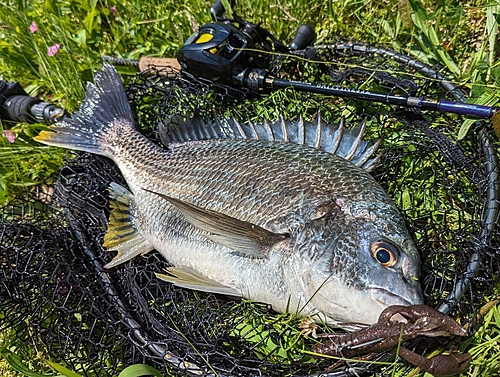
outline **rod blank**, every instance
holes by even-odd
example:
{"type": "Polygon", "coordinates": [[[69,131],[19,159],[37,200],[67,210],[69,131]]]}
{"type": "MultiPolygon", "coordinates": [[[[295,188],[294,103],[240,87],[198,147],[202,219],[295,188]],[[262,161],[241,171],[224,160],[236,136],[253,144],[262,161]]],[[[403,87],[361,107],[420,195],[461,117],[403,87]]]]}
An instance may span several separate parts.
{"type": "Polygon", "coordinates": [[[258,92],[279,88],[292,88],[296,90],[347,98],[352,98],[401,106],[420,108],[420,109],[425,110],[445,112],[490,119],[500,108],[493,107],[446,100],[433,100],[422,97],[417,97],[401,95],[394,95],[385,93],[346,88],[338,86],[334,86],[323,84],[316,84],[298,81],[286,80],[271,76],[267,71],[260,69],[246,69],[234,76],[234,82],[245,87],[258,92]]]}

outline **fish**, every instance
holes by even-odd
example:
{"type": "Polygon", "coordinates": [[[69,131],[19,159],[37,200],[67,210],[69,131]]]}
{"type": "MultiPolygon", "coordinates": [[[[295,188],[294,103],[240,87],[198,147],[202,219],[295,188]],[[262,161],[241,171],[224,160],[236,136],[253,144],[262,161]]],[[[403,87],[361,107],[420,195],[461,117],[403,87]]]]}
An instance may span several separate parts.
{"type": "Polygon", "coordinates": [[[383,310],[391,305],[415,305],[423,302],[419,279],[420,261],[417,249],[395,204],[367,170],[372,169],[378,157],[371,157],[378,144],[361,140],[366,121],[352,129],[322,121],[306,122],[301,118],[295,121],[280,119],[260,124],[241,123],[232,118],[209,121],[174,114],[159,130],[164,147],[154,143],[137,130],[122,81],[113,66],[106,63],[87,86],[86,97],[78,111],[37,135],[35,140],[44,144],[88,152],[108,157],[118,165],[128,187],[112,182],[110,186],[110,216],[103,246],[118,253],[105,267],[111,268],[156,249],[172,266],[156,275],[180,287],[237,297],[270,304],[275,311],[313,317],[316,321],[336,326],[352,322],[374,324],[383,310]]]}

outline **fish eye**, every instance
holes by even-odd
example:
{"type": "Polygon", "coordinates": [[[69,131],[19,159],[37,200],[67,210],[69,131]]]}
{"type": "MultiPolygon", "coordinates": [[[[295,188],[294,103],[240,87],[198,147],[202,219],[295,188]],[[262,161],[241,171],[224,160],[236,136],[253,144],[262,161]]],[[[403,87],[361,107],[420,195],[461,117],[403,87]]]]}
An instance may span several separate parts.
{"type": "Polygon", "coordinates": [[[377,241],[371,244],[371,251],[372,255],[379,264],[385,267],[391,267],[395,265],[398,261],[399,253],[397,247],[390,243],[385,241],[377,241]]]}

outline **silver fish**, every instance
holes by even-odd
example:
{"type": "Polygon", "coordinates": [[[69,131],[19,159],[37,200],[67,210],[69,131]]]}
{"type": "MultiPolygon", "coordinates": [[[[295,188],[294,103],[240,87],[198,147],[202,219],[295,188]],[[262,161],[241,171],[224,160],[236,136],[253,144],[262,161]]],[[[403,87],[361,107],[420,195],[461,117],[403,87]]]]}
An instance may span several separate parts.
{"type": "Polygon", "coordinates": [[[302,120],[295,122],[281,120],[260,125],[242,124],[229,120],[203,124],[200,120],[175,118],[162,131],[165,149],[153,143],[137,131],[120,77],[112,66],[106,65],[95,77],[95,85],[89,83],[85,100],[78,111],[48,131],[41,132],[35,139],[45,144],[91,152],[109,157],[118,165],[128,185],[128,190],[114,183],[110,187],[112,212],[103,245],[119,253],[106,267],[112,267],[157,248],[173,267],[160,277],[181,287],[243,297],[270,304],[278,312],[292,312],[302,315],[313,315],[316,320],[338,325],[346,322],[375,323],[386,306],[418,304],[423,301],[418,280],[419,256],[400,215],[388,195],[362,167],[371,168],[375,159],[369,159],[376,146],[361,140],[363,123],[354,131],[331,125],[318,121],[316,125],[302,120]],[[353,163],[334,154],[347,156],[353,163]]]}

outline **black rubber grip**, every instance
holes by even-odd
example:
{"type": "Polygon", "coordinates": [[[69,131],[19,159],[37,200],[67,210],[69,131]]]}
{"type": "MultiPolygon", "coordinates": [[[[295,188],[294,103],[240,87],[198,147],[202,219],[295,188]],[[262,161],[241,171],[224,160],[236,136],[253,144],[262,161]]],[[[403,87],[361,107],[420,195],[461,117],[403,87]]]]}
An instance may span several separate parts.
{"type": "Polygon", "coordinates": [[[301,24],[297,30],[294,38],[289,47],[293,50],[300,50],[305,48],[313,42],[316,37],[315,31],[310,25],[306,24],[301,24]]]}
{"type": "Polygon", "coordinates": [[[18,122],[31,123],[35,120],[33,115],[31,111],[31,107],[41,101],[39,98],[22,95],[15,95],[7,98],[4,103],[2,107],[2,115],[8,120],[18,122]]]}

